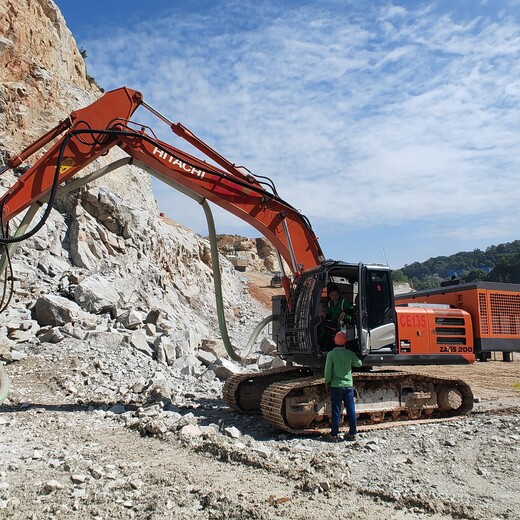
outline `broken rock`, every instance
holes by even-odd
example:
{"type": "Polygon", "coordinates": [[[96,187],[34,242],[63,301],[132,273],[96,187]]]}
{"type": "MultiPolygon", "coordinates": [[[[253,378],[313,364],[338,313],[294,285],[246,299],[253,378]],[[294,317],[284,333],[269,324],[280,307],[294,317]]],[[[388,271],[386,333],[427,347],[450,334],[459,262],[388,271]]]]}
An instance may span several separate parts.
{"type": "Polygon", "coordinates": [[[63,335],[58,327],[54,327],[42,334],[38,337],[38,338],[41,343],[47,342],[52,343],[58,343],[64,339],[64,335],[63,335]]]}
{"type": "Polygon", "coordinates": [[[213,371],[217,377],[221,380],[225,380],[231,376],[235,374],[240,372],[239,367],[230,361],[225,359],[217,359],[214,363],[209,366],[208,369],[213,371]]]}
{"type": "Polygon", "coordinates": [[[198,351],[196,358],[205,366],[209,366],[217,361],[217,357],[212,353],[207,351],[201,350],[198,351]]]}
{"type": "Polygon", "coordinates": [[[74,302],[63,297],[55,295],[47,294],[38,298],[35,305],[35,311],[36,319],[40,325],[60,326],[70,322],[74,322],[83,316],[83,312],[79,306],[74,302]]]}
{"type": "Polygon", "coordinates": [[[276,351],[277,351],[277,346],[275,342],[269,338],[266,337],[261,341],[260,346],[260,350],[265,354],[270,354],[276,351]]]}
{"type": "Polygon", "coordinates": [[[128,310],[121,314],[118,318],[118,320],[124,328],[131,330],[135,330],[141,325],[143,321],[143,317],[141,313],[137,311],[133,310],[128,310]]]}
{"type": "Polygon", "coordinates": [[[141,330],[137,330],[130,335],[129,341],[132,346],[138,350],[152,357],[153,351],[149,345],[145,333],[141,330]]]}
{"type": "Polygon", "coordinates": [[[179,434],[186,437],[197,437],[203,434],[202,430],[199,427],[198,425],[188,424],[187,424],[180,429],[179,434]]]}

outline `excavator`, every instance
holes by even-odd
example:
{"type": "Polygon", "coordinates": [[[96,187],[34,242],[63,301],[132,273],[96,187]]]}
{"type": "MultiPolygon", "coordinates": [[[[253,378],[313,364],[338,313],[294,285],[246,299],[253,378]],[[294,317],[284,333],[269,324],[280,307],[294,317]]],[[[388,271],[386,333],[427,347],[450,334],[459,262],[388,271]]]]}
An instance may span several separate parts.
{"type": "MultiPolygon", "coordinates": [[[[283,367],[233,375],[224,383],[223,398],[233,410],[245,413],[259,413],[276,428],[297,434],[322,432],[330,426],[331,413],[329,396],[323,377],[324,364],[330,345],[330,329],[324,317],[329,291],[334,286],[351,303],[347,346],[363,360],[363,367],[354,374],[356,405],[360,430],[412,421],[439,421],[469,413],[473,403],[472,390],[462,380],[436,377],[387,368],[409,365],[469,364],[474,362],[472,323],[468,313],[445,305],[417,304],[395,305],[391,272],[389,266],[327,260],[308,219],[279,196],[273,182],[227,160],[180,123],[174,123],[144,101],[141,93],[125,86],[106,93],[90,105],[76,111],[18,154],[9,157],[0,173],[16,168],[37,152],[41,155],[9,188],[0,199],[1,237],[3,248],[0,270],[5,272],[17,244],[38,232],[50,214],[57,197],[127,164],[135,165],[204,206],[212,239],[214,228],[207,201],[218,205],[254,227],[273,244],[279,255],[283,295],[274,296],[272,313],[253,330],[252,339],[269,323],[279,356],[286,362],[283,367]],[[170,128],[172,132],[204,155],[202,159],[158,139],[152,129],[131,119],[138,108],[145,109],[170,128]],[[128,155],[89,174],[77,176],[81,170],[116,146],[128,155]],[[32,220],[46,202],[40,221],[29,229],[32,220]],[[21,223],[10,233],[9,224],[17,216],[21,223]]],[[[219,281],[218,257],[215,241],[211,240],[220,331],[229,356],[236,361],[245,360],[250,343],[240,355],[229,342],[222,309],[218,307],[219,281]]]]}

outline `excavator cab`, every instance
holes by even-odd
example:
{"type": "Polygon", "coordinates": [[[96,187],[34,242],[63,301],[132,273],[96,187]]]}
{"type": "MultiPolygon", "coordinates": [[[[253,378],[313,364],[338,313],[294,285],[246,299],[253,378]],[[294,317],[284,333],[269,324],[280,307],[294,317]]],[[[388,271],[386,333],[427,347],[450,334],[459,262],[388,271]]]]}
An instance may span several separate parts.
{"type": "Polygon", "coordinates": [[[396,346],[395,319],[391,270],[387,266],[357,264],[329,261],[301,274],[295,279],[289,303],[284,296],[273,296],[273,313],[274,317],[273,336],[283,357],[290,361],[307,366],[323,366],[326,354],[333,346],[332,338],[338,330],[343,330],[349,339],[347,347],[360,356],[374,354],[395,353],[396,346]],[[340,298],[348,302],[348,312],[351,316],[347,324],[332,322],[326,319],[326,309],[330,291],[332,287],[340,291],[340,298]]]}
{"type": "Polygon", "coordinates": [[[359,264],[360,291],[361,295],[358,312],[360,341],[360,354],[365,355],[378,355],[393,354],[397,353],[395,314],[393,287],[390,270],[387,266],[359,264]]]}

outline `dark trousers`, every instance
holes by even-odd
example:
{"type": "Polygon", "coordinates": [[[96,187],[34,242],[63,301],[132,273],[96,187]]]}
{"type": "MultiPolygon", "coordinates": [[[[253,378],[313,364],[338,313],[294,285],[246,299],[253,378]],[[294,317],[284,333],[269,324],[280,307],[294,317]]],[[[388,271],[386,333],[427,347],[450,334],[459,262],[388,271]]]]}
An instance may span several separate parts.
{"type": "Polygon", "coordinates": [[[350,387],[339,388],[331,387],[331,397],[332,413],[331,434],[333,436],[337,436],[339,431],[339,427],[342,405],[344,404],[346,409],[349,426],[349,435],[356,435],[357,429],[355,406],[354,399],[354,389],[350,387]]]}

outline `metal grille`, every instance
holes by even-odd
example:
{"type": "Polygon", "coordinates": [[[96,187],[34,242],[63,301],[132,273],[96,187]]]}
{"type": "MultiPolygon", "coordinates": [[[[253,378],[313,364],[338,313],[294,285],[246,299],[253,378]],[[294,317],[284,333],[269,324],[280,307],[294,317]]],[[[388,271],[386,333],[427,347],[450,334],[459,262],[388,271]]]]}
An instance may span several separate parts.
{"type": "Polygon", "coordinates": [[[492,333],[495,334],[516,336],[520,336],[520,295],[512,293],[495,293],[489,292],[490,301],[492,333]]]}
{"type": "Polygon", "coordinates": [[[464,337],[437,337],[436,339],[436,343],[439,344],[456,344],[465,345],[466,343],[466,338],[464,337]]]}
{"type": "Polygon", "coordinates": [[[446,335],[444,336],[452,335],[456,335],[454,336],[461,335],[465,335],[466,333],[466,329],[464,328],[455,328],[441,327],[437,327],[436,330],[437,335],[446,335]]]}
{"type": "Polygon", "coordinates": [[[489,318],[487,310],[486,297],[486,293],[478,293],[479,301],[479,307],[480,323],[481,335],[485,335],[489,334],[489,318]]]}
{"type": "Polygon", "coordinates": [[[435,330],[436,336],[436,343],[442,345],[466,345],[466,329],[464,319],[463,317],[435,317],[436,326],[435,330]]]}
{"type": "Polygon", "coordinates": [[[288,312],[286,324],[286,337],[288,353],[312,353],[312,344],[309,335],[309,319],[311,315],[310,308],[315,281],[313,277],[308,277],[299,281],[294,296],[292,309],[288,312]]]}
{"type": "Polygon", "coordinates": [[[436,317],[435,320],[436,325],[462,325],[462,327],[465,323],[463,317],[454,318],[452,317],[436,317]]]}

